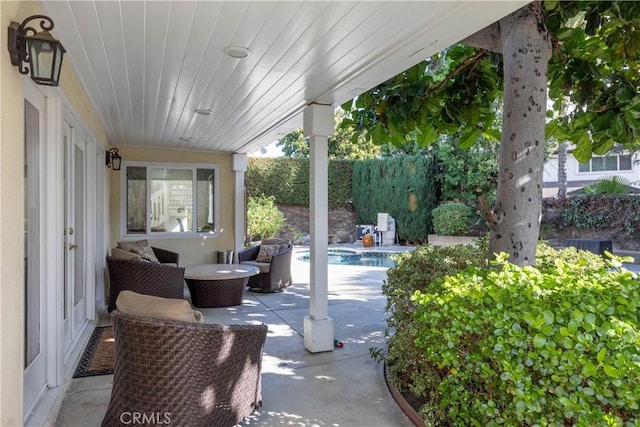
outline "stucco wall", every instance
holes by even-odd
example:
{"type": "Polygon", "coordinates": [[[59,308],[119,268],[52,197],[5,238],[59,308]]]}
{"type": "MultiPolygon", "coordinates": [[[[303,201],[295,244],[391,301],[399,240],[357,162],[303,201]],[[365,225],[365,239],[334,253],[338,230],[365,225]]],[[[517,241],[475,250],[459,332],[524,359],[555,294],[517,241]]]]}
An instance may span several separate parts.
{"type": "MultiPolygon", "coordinates": [[[[152,245],[180,253],[180,264],[187,266],[215,262],[215,250],[232,250],[234,245],[234,177],[232,155],[226,154],[125,147],[118,147],[123,160],[130,161],[211,164],[219,165],[220,217],[217,226],[222,231],[216,236],[207,235],[196,237],[173,237],[153,239],[148,239],[152,245]]],[[[120,211],[122,204],[120,189],[121,182],[126,176],[124,170],[118,171],[108,170],[107,178],[110,182],[109,202],[110,210],[110,247],[114,247],[118,241],[122,239],[121,230],[120,211]]]]}
{"type": "MultiPolygon", "coordinates": [[[[23,412],[24,286],[24,266],[23,237],[23,202],[24,198],[23,179],[24,151],[23,82],[26,78],[11,63],[6,48],[7,28],[11,21],[22,22],[26,17],[43,12],[34,3],[27,1],[13,2],[1,1],[0,6],[0,44],[3,50],[0,56],[0,337],[0,426],[23,425],[23,412]]],[[[59,89],[45,88],[45,92],[52,96],[63,93],[69,106],[82,120],[100,146],[106,147],[110,144],[100,120],[86,97],[69,64],[64,60],[59,89]]],[[[60,285],[51,281],[50,286],[60,285]]],[[[53,234],[61,230],[52,230],[53,234]]]]}
{"type": "Polygon", "coordinates": [[[7,28],[11,21],[17,21],[36,12],[31,3],[13,2],[0,2],[0,45],[2,49],[0,56],[0,300],[0,389],[0,426],[22,425],[23,400],[23,361],[24,273],[24,258],[23,245],[19,244],[23,239],[23,209],[15,207],[22,207],[23,195],[23,108],[22,77],[11,63],[7,50],[7,28]]]}

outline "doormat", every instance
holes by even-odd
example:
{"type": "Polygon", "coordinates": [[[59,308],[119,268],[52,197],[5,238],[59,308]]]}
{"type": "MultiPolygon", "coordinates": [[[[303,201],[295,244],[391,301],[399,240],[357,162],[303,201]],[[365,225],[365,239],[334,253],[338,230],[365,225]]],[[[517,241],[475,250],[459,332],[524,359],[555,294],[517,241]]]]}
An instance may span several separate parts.
{"type": "Polygon", "coordinates": [[[92,334],[74,374],[72,378],[78,378],[103,375],[111,375],[114,371],[115,349],[115,341],[112,326],[96,327],[92,334]]]}

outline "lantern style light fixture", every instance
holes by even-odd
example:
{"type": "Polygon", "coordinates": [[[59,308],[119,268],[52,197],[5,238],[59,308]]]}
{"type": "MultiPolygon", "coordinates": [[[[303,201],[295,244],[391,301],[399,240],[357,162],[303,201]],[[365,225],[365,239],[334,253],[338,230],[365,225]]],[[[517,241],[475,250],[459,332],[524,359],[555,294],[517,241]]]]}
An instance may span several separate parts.
{"type": "Polygon", "coordinates": [[[114,171],[119,171],[121,168],[121,163],[122,157],[120,156],[117,148],[110,148],[106,153],[106,166],[108,167],[112,167],[114,171]]]}
{"type": "Polygon", "coordinates": [[[50,32],[54,26],[52,19],[44,15],[32,15],[24,20],[21,24],[12,21],[8,29],[8,47],[12,65],[17,66],[20,73],[25,74],[31,73],[31,79],[39,85],[58,86],[63,56],[66,51],[60,42],[53,37],[50,32]],[[38,32],[33,27],[28,25],[30,21],[40,19],[39,25],[42,31],[38,32]],[[23,63],[27,62],[28,66],[23,63]]]}

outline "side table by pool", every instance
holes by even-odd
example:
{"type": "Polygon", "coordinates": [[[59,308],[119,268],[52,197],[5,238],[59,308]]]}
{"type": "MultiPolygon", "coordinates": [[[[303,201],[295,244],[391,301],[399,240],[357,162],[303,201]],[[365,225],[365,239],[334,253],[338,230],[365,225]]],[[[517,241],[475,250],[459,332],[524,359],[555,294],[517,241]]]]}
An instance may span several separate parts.
{"type": "Polygon", "coordinates": [[[192,300],[194,306],[202,308],[223,307],[242,304],[243,291],[247,284],[250,276],[257,275],[259,271],[258,267],[238,264],[205,264],[186,268],[184,277],[190,292],[192,300]]]}

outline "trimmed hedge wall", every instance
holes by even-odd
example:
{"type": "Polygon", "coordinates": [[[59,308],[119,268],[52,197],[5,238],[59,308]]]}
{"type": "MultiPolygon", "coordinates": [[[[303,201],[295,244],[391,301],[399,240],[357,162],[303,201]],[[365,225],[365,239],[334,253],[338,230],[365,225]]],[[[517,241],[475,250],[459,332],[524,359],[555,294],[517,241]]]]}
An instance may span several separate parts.
{"type": "MultiPolygon", "coordinates": [[[[376,224],[379,211],[389,213],[396,221],[396,226],[400,239],[412,242],[426,242],[428,233],[432,229],[431,210],[437,205],[435,176],[432,158],[420,156],[403,156],[390,158],[366,160],[330,160],[328,170],[329,200],[329,209],[344,207],[355,210],[358,224],[376,224]]],[[[273,196],[277,205],[309,206],[309,159],[275,158],[250,158],[245,176],[248,197],[273,196]]]]}
{"type": "Polygon", "coordinates": [[[431,158],[420,156],[404,156],[360,161],[353,164],[353,201],[359,224],[377,224],[377,213],[382,212],[389,213],[395,220],[400,239],[412,242],[426,242],[428,234],[432,227],[431,210],[437,206],[434,166],[431,158]]]}
{"type": "Polygon", "coordinates": [[[572,226],[578,229],[589,229],[600,230],[613,229],[630,236],[640,232],[640,195],[617,195],[613,196],[601,195],[587,195],[585,196],[574,196],[568,199],[562,214],[562,227],[572,226]]]}
{"type": "MultiPolygon", "coordinates": [[[[249,158],[248,167],[245,177],[247,190],[250,197],[263,196],[274,196],[277,204],[284,205],[309,206],[309,159],[279,158],[249,158]]],[[[347,207],[352,209],[352,192],[351,181],[353,166],[353,160],[330,160],[328,168],[328,179],[329,191],[328,200],[329,208],[347,207]]]]}

